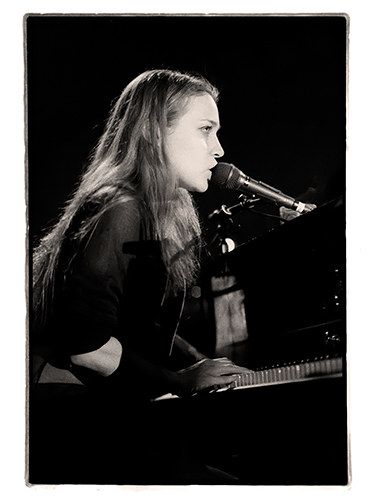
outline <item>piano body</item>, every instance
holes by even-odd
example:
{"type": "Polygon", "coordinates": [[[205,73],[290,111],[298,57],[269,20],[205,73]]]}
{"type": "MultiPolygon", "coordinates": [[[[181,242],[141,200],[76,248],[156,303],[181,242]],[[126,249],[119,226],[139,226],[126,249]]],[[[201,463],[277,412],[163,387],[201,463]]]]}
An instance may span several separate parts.
{"type": "Polygon", "coordinates": [[[345,213],[343,199],[339,198],[260,236],[225,255],[214,272],[219,274],[226,264],[229,273],[235,277],[236,285],[230,290],[231,294],[236,288],[244,290],[244,305],[248,332],[247,349],[247,362],[253,368],[259,368],[264,365],[287,362],[295,362],[320,356],[346,354],[346,307],[345,286],[346,264],[345,213]]]}
{"type": "MultiPolygon", "coordinates": [[[[209,398],[197,398],[200,410],[209,420],[212,432],[220,444],[214,452],[217,460],[222,450],[227,450],[229,471],[237,475],[245,485],[347,485],[350,477],[348,446],[347,377],[346,368],[346,308],[345,285],[346,262],[345,211],[344,199],[340,198],[319,207],[313,211],[283,224],[224,255],[210,269],[206,280],[205,299],[211,315],[215,316],[215,299],[226,294],[230,297],[241,291],[248,338],[239,342],[229,342],[215,350],[215,356],[227,356],[240,365],[250,367],[254,373],[242,379],[238,385],[242,390],[232,390],[210,394],[209,398]],[[234,285],[220,291],[209,289],[213,276],[218,277],[223,273],[234,278],[234,285]]],[[[223,461],[215,464],[223,468],[223,461]]]]}

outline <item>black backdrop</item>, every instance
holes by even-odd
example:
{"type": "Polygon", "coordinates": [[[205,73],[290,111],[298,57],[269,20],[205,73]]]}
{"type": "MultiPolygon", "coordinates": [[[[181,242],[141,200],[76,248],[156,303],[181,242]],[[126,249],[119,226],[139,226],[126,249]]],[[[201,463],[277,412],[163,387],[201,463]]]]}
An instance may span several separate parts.
{"type": "MultiPolygon", "coordinates": [[[[27,102],[28,178],[30,235],[34,241],[41,235],[44,228],[55,220],[75,184],[90,151],[100,135],[111,104],[130,80],[146,69],[162,67],[196,71],[204,75],[220,88],[221,94],[219,108],[222,127],[220,139],[225,151],[224,161],[233,163],[251,177],[265,182],[296,198],[310,186],[316,188],[315,202],[321,204],[345,192],[346,115],[346,66],[347,20],[344,16],[262,16],[218,15],[180,16],[166,15],[110,16],[30,15],[25,20],[27,102]]],[[[238,194],[211,186],[206,193],[195,195],[209,239],[213,229],[207,222],[207,214],[224,204],[231,205],[237,202],[238,194]]],[[[278,220],[258,216],[247,212],[236,216],[245,240],[278,225],[278,220]]],[[[276,206],[265,206],[270,213],[275,213],[276,206]]]]}
{"type": "MultiPolygon", "coordinates": [[[[220,139],[225,151],[224,161],[232,162],[249,175],[276,187],[292,196],[298,196],[310,187],[317,188],[315,203],[321,204],[345,193],[346,113],[346,64],[347,20],[341,16],[114,16],[29,16],[26,21],[28,179],[30,234],[36,240],[44,228],[55,220],[75,184],[90,151],[100,135],[111,104],[128,82],[145,69],[164,67],[197,71],[215,83],[222,92],[219,107],[222,127],[220,139]]],[[[226,438],[237,445],[246,484],[346,484],[346,397],[336,387],[323,391],[318,385],[308,392],[298,384],[291,384],[291,392],[253,393],[252,410],[242,413],[249,400],[231,401],[203,412],[206,421],[227,421],[235,415],[246,415],[245,424],[259,432],[242,432],[242,426],[231,431],[226,438]],[[281,451],[285,460],[275,462],[275,468],[264,467],[271,456],[281,451]],[[301,441],[309,451],[300,460],[301,441]]],[[[206,215],[223,204],[237,203],[238,194],[211,186],[206,193],[195,195],[209,239],[215,228],[209,226],[206,215]]],[[[238,216],[243,239],[249,239],[279,224],[277,219],[262,217],[246,212],[238,216]]],[[[198,340],[202,331],[207,334],[212,323],[201,322],[193,329],[198,340]]],[[[276,214],[276,207],[264,206],[271,213],[276,214]]]]}

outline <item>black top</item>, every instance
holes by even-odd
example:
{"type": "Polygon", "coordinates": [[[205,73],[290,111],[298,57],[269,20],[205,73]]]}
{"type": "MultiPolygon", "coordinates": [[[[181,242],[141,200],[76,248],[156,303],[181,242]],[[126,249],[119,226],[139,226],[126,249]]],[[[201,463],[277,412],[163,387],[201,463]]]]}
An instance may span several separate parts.
{"type": "Polygon", "coordinates": [[[118,339],[124,348],[129,349],[148,361],[167,366],[181,309],[181,297],[166,300],[167,279],[164,265],[161,259],[159,242],[145,240],[142,225],[142,213],[137,201],[130,199],[107,210],[100,218],[96,226],[81,245],[76,256],[72,262],[74,238],[67,238],[61,254],[55,296],[53,316],[49,322],[45,336],[52,347],[53,354],[48,361],[55,366],[70,370],[77,375],[77,370],[71,365],[70,356],[94,351],[105,345],[112,336],[118,339]]]}

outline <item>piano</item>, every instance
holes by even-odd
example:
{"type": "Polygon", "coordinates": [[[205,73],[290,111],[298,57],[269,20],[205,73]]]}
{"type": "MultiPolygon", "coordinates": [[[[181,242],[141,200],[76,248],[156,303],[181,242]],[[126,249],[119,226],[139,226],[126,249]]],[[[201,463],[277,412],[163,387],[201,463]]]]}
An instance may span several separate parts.
{"type": "MultiPolygon", "coordinates": [[[[348,448],[348,433],[346,343],[346,264],[345,203],[341,196],[250,241],[223,255],[207,268],[201,301],[205,301],[205,309],[213,320],[213,331],[218,331],[220,318],[215,307],[216,298],[226,296],[225,304],[230,304],[232,299],[241,303],[228,314],[243,314],[246,325],[246,339],[242,331],[240,342],[233,341],[236,332],[228,333],[228,343],[218,346],[218,337],[205,351],[218,357],[227,356],[236,363],[251,369],[252,373],[242,377],[234,390],[215,391],[208,398],[196,397],[196,406],[220,445],[211,444],[213,463],[237,475],[243,484],[256,485],[347,485],[350,480],[350,468],[348,448]],[[227,289],[213,290],[211,278],[217,279],[221,276],[232,276],[227,289]]],[[[243,323],[234,321],[234,325],[243,323]]]]}
{"type": "Polygon", "coordinates": [[[302,216],[287,222],[226,254],[211,272],[219,275],[224,263],[227,271],[235,277],[236,284],[230,291],[243,290],[245,313],[248,333],[247,348],[247,363],[253,368],[259,368],[264,365],[304,360],[329,355],[344,355],[346,351],[346,302],[345,291],[346,263],[345,208],[343,199],[340,197],[302,216]]]}

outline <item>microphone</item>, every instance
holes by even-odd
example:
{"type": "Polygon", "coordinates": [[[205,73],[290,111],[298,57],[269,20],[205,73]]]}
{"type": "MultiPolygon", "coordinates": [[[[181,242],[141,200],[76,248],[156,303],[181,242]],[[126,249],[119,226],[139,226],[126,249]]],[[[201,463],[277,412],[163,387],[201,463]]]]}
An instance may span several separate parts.
{"type": "Polygon", "coordinates": [[[260,181],[257,181],[247,176],[240,170],[232,164],[221,162],[219,162],[212,171],[211,182],[221,188],[232,189],[239,191],[247,195],[256,195],[271,201],[277,205],[289,208],[301,213],[305,210],[305,204],[296,200],[293,198],[284,194],[280,191],[260,181]]]}

